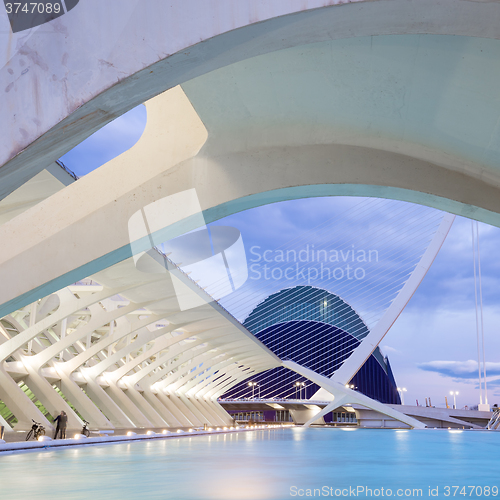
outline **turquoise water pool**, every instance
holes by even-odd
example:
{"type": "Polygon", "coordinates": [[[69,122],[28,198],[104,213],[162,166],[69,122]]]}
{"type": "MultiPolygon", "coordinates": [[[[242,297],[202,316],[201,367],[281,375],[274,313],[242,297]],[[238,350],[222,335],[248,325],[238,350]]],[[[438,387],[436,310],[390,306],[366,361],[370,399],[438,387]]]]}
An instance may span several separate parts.
{"type": "Polygon", "coordinates": [[[175,499],[249,499],[330,498],[353,497],[370,498],[391,496],[395,498],[500,498],[500,432],[486,432],[434,430],[410,431],[320,428],[316,429],[293,428],[211,436],[201,436],[41,451],[0,456],[0,495],[2,499],[78,500],[175,499]]]}

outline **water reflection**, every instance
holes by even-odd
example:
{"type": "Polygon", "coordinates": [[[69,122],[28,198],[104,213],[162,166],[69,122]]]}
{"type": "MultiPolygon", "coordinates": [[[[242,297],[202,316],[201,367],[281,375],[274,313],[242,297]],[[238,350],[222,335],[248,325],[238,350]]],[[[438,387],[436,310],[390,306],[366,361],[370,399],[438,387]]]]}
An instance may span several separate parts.
{"type": "Polygon", "coordinates": [[[495,461],[491,459],[500,448],[500,433],[477,432],[364,430],[359,428],[354,432],[344,432],[340,429],[295,428],[232,434],[182,437],[109,445],[41,451],[0,457],[0,486],[3,498],[13,500],[31,498],[53,500],[125,500],[139,498],[154,499],[248,499],[253,500],[290,498],[290,488],[320,488],[324,486],[342,488],[359,485],[374,488],[414,488],[452,484],[473,484],[492,485],[498,483],[495,461]]]}

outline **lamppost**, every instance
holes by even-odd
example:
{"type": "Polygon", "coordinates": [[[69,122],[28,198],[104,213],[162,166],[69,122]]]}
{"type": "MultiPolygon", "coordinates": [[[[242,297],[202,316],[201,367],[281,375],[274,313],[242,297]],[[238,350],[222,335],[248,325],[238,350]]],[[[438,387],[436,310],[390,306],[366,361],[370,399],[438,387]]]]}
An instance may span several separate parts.
{"type": "Polygon", "coordinates": [[[297,381],[296,383],[295,381],[295,399],[297,399],[297,391],[300,386],[301,386],[301,382],[297,381]]]}
{"type": "Polygon", "coordinates": [[[456,395],[460,394],[459,393],[458,391],[450,391],[450,395],[453,395],[454,399],[454,402],[453,409],[456,409],[456,395]]]}
{"type": "Polygon", "coordinates": [[[306,384],[305,382],[301,382],[301,385],[299,395],[302,400],[302,388],[304,388],[304,399],[305,397],[305,388],[306,384]]]}
{"type": "Polygon", "coordinates": [[[405,388],[399,388],[398,386],[397,391],[399,392],[401,399],[401,404],[404,405],[404,392],[407,392],[407,389],[405,388]]]}
{"type": "Polygon", "coordinates": [[[248,381],[248,386],[251,387],[252,387],[252,399],[254,399],[254,394],[255,386],[257,386],[257,382],[251,382],[253,381],[249,382],[248,381]]]}

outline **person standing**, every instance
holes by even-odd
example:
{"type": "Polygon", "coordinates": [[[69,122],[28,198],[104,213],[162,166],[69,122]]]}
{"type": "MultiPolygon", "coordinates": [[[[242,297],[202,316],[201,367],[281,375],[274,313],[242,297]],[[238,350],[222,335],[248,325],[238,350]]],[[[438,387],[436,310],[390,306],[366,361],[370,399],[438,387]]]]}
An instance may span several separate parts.
{"type": "Polygon", "coordinates": [[[61,439],[66,439],[66,438],[67,416],[65,412],[63,410],[61,413],[60,423],[60,427],[61,439]]]}
{"type": "Polygon", "coordinates": [[[60,411],[62,412],[54,419],[54,422],[56,422],[56,428],[55,432],[54,439],[57,439],[59,433],[60,435],[60,439],[65,439],[66,435],[67,417],[66,413],[64,411],[60,411]]]}

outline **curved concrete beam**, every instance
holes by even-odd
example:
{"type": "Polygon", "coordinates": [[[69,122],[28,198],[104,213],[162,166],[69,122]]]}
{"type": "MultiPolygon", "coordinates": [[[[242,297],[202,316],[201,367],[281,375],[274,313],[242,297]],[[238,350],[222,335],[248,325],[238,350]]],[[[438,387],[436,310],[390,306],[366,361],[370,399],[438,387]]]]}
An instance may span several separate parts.
{"type": "Polygon", "coordinates": [[[133,239],[129,233],[129,221],[132,216],[157,201],[182,192],[196,191],[206,222],[210,222],[239,211],[277,201],[316,196],[349,195],[384,197],[419,203],[500,226],[500,187],[471,175],[393,152],[338,144],[318,144],[286,145],[229,152],[214,150],[213,145],[205,151],[204,145],[209,135],[181,88],[176,88],[147,103],[148,123],[145,133],[134,148],[0,227],[0,240],[9,243],[0,247],[0,272],[10,286],[0,289],[0,317],[10,312],[125,259],[132,255],[131,242],[135,252],[146,251],[154,244],[158,244],[199,225],[199,218],[187,218],[179,211],[177,223],[164,219],[150,237],[133,239]],[[25,273],[20,280],[18,269],[37,269],[37,273],[25,273]],[[39,220],[51,221],[40,226],[39,220]],[[72,252],[66,251],[70,241],[72,252]]]}
{"type": "MultiPolygon", "coordinates": [[[[120,7],[98,0],[86,0],[65,15],[26,33],[3,35],[5,51],[0,57],[0,88],[3,113],[0,128],[0,198],[5,196],[115,117],[169,88],[220,67],[261,54],[295,46],[335,39],[386,34],[426,33],[500,38],[500,5],[496,2],[472,2],[468,0],[408,0],[353,0],[346,6],[339,0],[277,0],[270,3],[219,1],[215,15],[213,4],[202,1],[166,3],[162,0],[150,0],[145,10],[139,0],[121,1],[120,7]]],[[[0,32],[9,33],[7,17],[0,18],[0,32]]]]}

